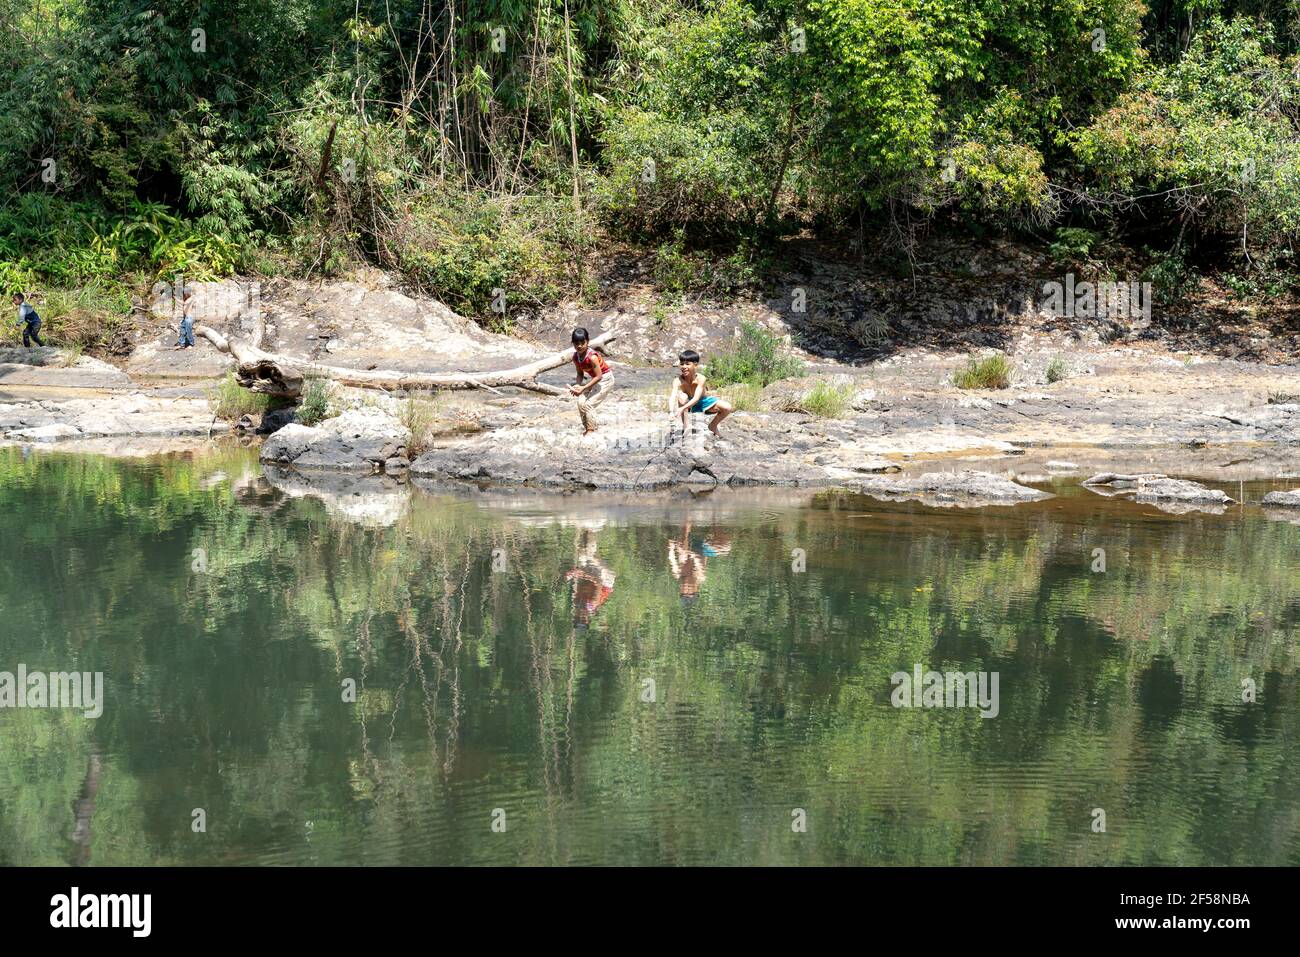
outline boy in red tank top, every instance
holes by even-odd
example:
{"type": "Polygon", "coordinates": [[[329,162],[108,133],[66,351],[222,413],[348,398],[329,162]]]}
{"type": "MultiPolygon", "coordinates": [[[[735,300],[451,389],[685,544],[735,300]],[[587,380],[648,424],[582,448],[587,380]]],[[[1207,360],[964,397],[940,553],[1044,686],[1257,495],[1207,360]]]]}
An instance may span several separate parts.
{"type": "Polygon", "coordinates": [[[598,424],[593,408],[606,399],[613,387],[613,380],[608,361],[595,349],[590,347],[588,332],[584,327],[573,329],[571,340],[574,347],[574,363],[576,370],[576,382],[568,388],[570,393],[578,397],[578,409],[584,428],[584,437],[595,432],[598,424]]]}

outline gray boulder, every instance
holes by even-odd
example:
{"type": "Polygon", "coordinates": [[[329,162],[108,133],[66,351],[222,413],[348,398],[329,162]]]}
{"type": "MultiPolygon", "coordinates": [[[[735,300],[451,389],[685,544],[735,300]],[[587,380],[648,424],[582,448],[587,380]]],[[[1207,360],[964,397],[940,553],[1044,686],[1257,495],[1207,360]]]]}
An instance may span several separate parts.
{"type": "Polygon", "coordinates": [[[1221,514],[1225,506],[1234,504],[1234,500],[1220,490],[1209,488],[1193,481],[1174,479],[1158,473],[1100,473],[1081,483],[1091,491],[1108,496],[1131,497],[1136,502],[1154,505],[1163,511],[1179,514],[1195,511],[1221,514]]]}
{"type": "Polygon", "coordinates": [[[261,452],[261,461],[293,465],[304,468],[370,472],[379,469],[386,460],[395,456],[385,453],[386,448],[392,452],[406,443],[406,430],[393,419],[377,410],[350,410],[342,415],[328,420],[313,428],[294,422],[281,428],[266,439],[261,452]]]}
{"type": "Polygon", "coordinates": [[[262,416],[256,431],[262,434],[271,434],[296,421],[296,410],[289,407],[269,411],[262,416]]]}
{"type": "Polygon", "coordinates": [[[1289,508],[1300,508],[1300,488],[1286,491],[1276,491],[1267,493],[1262,500],[1262,505],[1289,508]]]}
{"type": "Polygon", "coordinates": [[[266,439],[263,444],[260,455],[260,461],[285,464],[294,462],[311,448],[328,440],[329,434],[325,430],[294,423],[282,428],[266,439]]]}
{"type": "Polygon", "coordinates": [[[1001,476],[973,470],[951,473],[927,473],[917,476],[890,477],[884,476],[865,478],[849,483],[850,487],[876,498],[888,499],[915,499],[924,503],[943,506],[976,507],[987,505],[1004,505],[1043,500],[1054,496],[1050,493],[1027,487],[1001,476]]]}
{"type": "Polygon", "coordinates": [[[5,438],[12,440],[43,442],[51,442],[65,439],[82,437],[83,433],[76,427],[65,424],[51,424],[42,426],[13,430],[5,433],[5,438]]]}
{"type": "Polygon", "coordinates": [[[1234,503],[1233,499],[1220,490],[1212,489],[1195,482],[1166,478],[1161,478],[1148,481],[1139,486],[1134,497],[1136,502],[1155,503],[1168,502],[1189,505],[1229,505],[1234,503]]]}

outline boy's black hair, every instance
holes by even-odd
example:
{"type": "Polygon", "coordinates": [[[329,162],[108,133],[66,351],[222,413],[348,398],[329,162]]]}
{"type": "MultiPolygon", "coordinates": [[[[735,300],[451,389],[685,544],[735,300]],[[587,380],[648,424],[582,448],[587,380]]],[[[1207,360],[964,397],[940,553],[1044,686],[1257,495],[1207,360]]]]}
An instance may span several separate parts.
{"type": "Polygon", "coordinates": [[[679,362],[690,362],[698,364],[700,361],[700,356],[696,351],[687,349],[681,352],[679,356],[679,362]]]}
{"type": "Polygon", "coordinates": [[[25,294],[19,291],[17,291],[11,294],[11,298],[17,298],[25,302],[25,294]]]}
{"type": "Polygon", "coordinates": [[[589,335],[587,329],[583,327],[577,327],[572,330],[571,342],[574,344],[584,343],[589,341],[589,335]]]}

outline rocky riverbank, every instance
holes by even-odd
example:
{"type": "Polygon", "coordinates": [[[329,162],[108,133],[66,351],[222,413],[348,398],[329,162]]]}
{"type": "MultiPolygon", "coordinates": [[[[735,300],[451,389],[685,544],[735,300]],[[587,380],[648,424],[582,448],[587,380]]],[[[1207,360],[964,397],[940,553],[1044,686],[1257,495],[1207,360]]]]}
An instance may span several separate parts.
{"type": "MultiPolygon", "coordinates": [[[[325,419],[308,426],[294,421],[290,410],[275,417],[288,424],[264,438],[260,458],[280,470],[324,471],[563,488],[644,490],[674,486],[702,489],[724,486],[849,487],[880,495],[959,504],[1027,500],[1023,487],[1063,470],[1188,477],[1225,482],[1300,476],[1300,367],[1265,365],[1181,351],[1151,336],[1115,343],[1027,318],[1003,333],[1014,376],[1005,390],[957,390],[951,376],[970,354],[929,345],[896,348],[888,357],[851,364],[790,347],[807,362],[808,376],[776,383],[759,393],[720,389],[741,407],[714,437],[699,423],[689,436],[670,429],[663,403],[672,367],[628,359],[641,351],[634,339],[644,317],[616,309],[584,319],[594,332],[613,330],[616,390],[600,409],[601,429],[584,439],[573,401],[515,389],[463,391],[423,399],[334,387],[325,419]],[[807,395],[819,387],[836,395],[835,408],[814,408],[807,395]]],[[[207,392],[230,361],[203,342],[195,350],[170,351],[168,320],[161,314],[133,357],[118,365],[47,349],[0,349],[0,438],[2,442],[138,454],[141,449],[199,441],[230,426],[215,422],[207,392]]],[[[316,286],[279,280],[258,291],[269,347],[302,363],[369,368],[482,371],[531,361],[563,345],[492,334],[438,304],[411,299],[382,282],[316,286]]],[[[237,335],[250,327],[247,304],[210,289],[207,321],[237,335]]],[[[1159,495],[1143,484],[1153,501],[1210,509],[1231,503],[1159,495]]],[[[731,337],[723,323],[701,351],[724,347],[731,337]]],[[[572,375],[567,366],[543,375],[539,381],[560,386],[572,375]]]]}
{"type": "Polygon", "coordinates": [[[311,428],[294,425],[266,439],[264,460],[304,468],[405,471],[417,476],[555,487],[643,489],[675,484],[695,487],[864,485],[868,477],[904,470],[909,476],[963,465],[1001,474],[1048,475],[1053,462],[1072,461],[1082,474],[1103,471],[1170,474],[1235,481],[1289,476],[1300,470],[1300,404],[1285,393],[1298,370],[1218,360],[1181,361],[1151,349],[1124,347],[1068,350],[1027,337],[1015,353],[1026,378],[1005,390],[966,392],[951,386],[954,357],[919,351],[874,366],[770,386],[759,399],[765,408],[738,412],[712,437],[701,420],[692,436],[670,431],[660,392],[671,372],[617,368],[618,389],[601,410],[601,429],[584,439],[571,400],[523,394],[458,396],[442,403],[428,448],[420,454],[391,455],[412,439],[400,426],[395,400],[382,399],[311,428]],[[844,391],[845,409],[834,418],[781,409],[799,408],[799,395],[823,380],[844,391]],[[1049,385],[1032,372],[1037,357],[1064,350],[1081,371],[1049,385]]]}

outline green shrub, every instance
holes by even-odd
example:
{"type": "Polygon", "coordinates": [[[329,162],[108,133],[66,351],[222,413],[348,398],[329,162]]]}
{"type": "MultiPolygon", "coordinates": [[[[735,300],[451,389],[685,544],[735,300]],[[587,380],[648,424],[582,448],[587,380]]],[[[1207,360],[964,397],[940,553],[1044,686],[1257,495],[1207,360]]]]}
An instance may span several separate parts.
{"type": "Polygon", "coordinates": [[[44,302],[37,307],[43,322],[43,330],[53,343],[83,351],[112,343],[116,335],[128,325],[132,307],[130,292],[127,288],[116,282],[93,280],[78,288],[50,288],[44,291],[44,302]]]}
{"type": "MultiPolygon", "coordinates": [[[[1273,25],[1255,18],[1210,16],[1202,23],[1182,54],[1163,64],[1156,60],[1135,74],[1127,89],[1106,109],[1069,137],[1086,175],[1099,193],[1178,196],[1163,207],[1169,212],[1182,211],[1179,232],[1241,239],[1233,248],[1247,262],[1265,249],[1289,246],[1300,230],[1300,182],[1294,174],[1300,155],[1293,119],[1300,104],[1300,83],[1294,71],[1294,58],[1285,55],[1287,43],[1278,43],[1273,25]]],[[[1182,272],[1175,263],[1166,263],[1172,279],[1182,272]]],[[[1166,287],[1178,288],[1180,283],[1166,281],[1166,287]]]]}
{"type": "Polygon", "coordinates": [[[1151,283],[1153,299],[1161,305],[1170,305],[1180,300],[1194,289],[1199,281],[1196,271],[1187,261],[1184,246],[1177,245],[1167,253],[1152,254],[1152,262],[1141,276],[1142,281],[1151,283]]]}
{"type": "Polygon", "coordinates": [[[1009,360],[1004,354],[998,353],[979,360],[970,357],[965,368],[954,373],[953,382],[958,389],[1003,389],[1009,387],[1013,370],[1009,360]]]}
{"type": "Polygon", "coordinates": [[[296,415],[297,421],[308,426],[314,425],[328,417],[331,388],[329,381],[321,376],[306,379],[296,415]]]}
{"type": "Polygon", "coordinates": [[[594,225],[586,218],[575,215],[568,199],[560,197],[498,197],[483,193],[419,192],[409,199],[410,212],[397,240],[396,255],[400,268],[422,291],[435,296],[463,315],[480,317],[500,332],[509,331],[509,315],[556,301],[564,295],[584,289],[588,258],[594,241],[594,225]],[[506,314],[493,310],[495,291],[504,290],[506,314]]]}
{"type": "Polygon", "coordinates": [[[1049,362],[1045,372],[1045,376],[1047,384],[1052,384],[1068,377],[1069,372],[1067,364],[1059,357],[1055,357],[1049,362]]]}
{"type": "Polygon", "coordinates": [[[1090,271],[1096,264],[1094,260],[1103,244],[1103,239],[1100,234],[1089,229],[1074,227],[1061,227],[1056,232],[1056,239],[1050,245],[1049,250],[1053,258],[1066,268],[1084,272],[1090,271]]]}
{"type": "Polygon", "coordinates": [[[674,297],[696,289],[703,284],[704,266],[684,250],[682,233],[679,229],[670,241],[662,243],[655,251],[652,267],[653,278],[661,291],[674,297]]]}
{"type": "Polygon", "coordinates": [[[26,193],[11,207],[0,211],[0,282],[12,289],[28,290],[40,285],[75,288],[94,282],[106,287],[118,282],[122,273],[143,271],[153,278],[172,277],[180,273],[197,282],[225,277],[247,265],[252,249],[204,226],[185,220],[160,203],[133,202],[125,212],[113,212],[91,201],[69,201],[58,197],[26,193]]]}
{"type": "Polygon", "coordinates": [[[719,386],[735,383],[750,384],[762,388],[776,381],[801,374],[805,365],[786,351],[780,339],[757,323],[742,322],[741,335],[734,347],[720,351],[707,362],[707,375],[712,385],[719,386]]]}
{"type": "Polygon", "coordinates": [[[240,386],[233,372],[228,372],[221,382],[210,391],[209,400],[215,416],[226,421],[235,421],[245,414],[256,415],[265,413],[271,407],[271,396],[253,392],[240,386]]]}
{"type": "Polygon", "coordinates": [[[652,263],[652,276],[661,293],[678,302],[686,293],[713,299],[732,296],[743,290],[757,288],[772,267],[773,260],[769,250],[748,239],[739,241],[729,254],[724,252],[726,247],[688,251],[683,229],[674,229],[672,238],[658,245],[655,250],[652,263]]]}
{"type": "Polygon", "coordinates": [[[675,227],[704,221],[715,234],[747,227],[755,221],[769,190],[769,179],[763,175],[767,156],[754,148],[765,140],[762,121],[738,111],[706,110],[687,115],[667,102],[674,94],[662,91],[664,109],[629,106],[610,107],[604,124],[602,150],[604,172],[595,185],[595,198],[603,219],[614,228],[639,238],[663,235],[675,227]]]}

